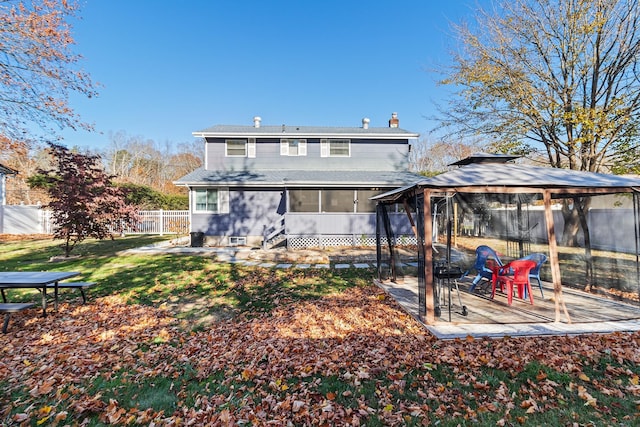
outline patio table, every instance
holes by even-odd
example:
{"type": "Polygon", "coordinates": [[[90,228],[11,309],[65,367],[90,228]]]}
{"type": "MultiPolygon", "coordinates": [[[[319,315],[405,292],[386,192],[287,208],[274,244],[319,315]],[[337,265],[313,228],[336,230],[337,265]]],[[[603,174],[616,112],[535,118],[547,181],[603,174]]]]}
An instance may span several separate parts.
{"type": "Polygon", "coordinates": [[[15,272],[0,272],[0,290],[2,294],[3,301],[7,303],[4,289],[15,288],[32,288],[40,290],[42,295],[43,318],[47,316],[46,311],[47,306],[46,291],[48,286],[54,284],[54,305],[56,312],[58,308],[58,282],[80,275],[80,272],[15,272]]]}

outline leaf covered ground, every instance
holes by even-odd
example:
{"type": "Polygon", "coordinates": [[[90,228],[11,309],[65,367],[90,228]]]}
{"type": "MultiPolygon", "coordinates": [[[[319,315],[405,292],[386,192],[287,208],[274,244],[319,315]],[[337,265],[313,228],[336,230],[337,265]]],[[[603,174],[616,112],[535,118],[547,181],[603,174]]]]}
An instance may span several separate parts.
{"type": "Polygon", "coordinates": [[[0,424],[13,425],[354,425],[637,425],[640,414],[640,333],[570,337],[518,338],[438,341],[374,285],[348,287],[317,298],[294,300],[282,296],[271,310],[247,310],[230,318],[218,320],[205,327],[186,328],[165,303],[145,305],[128,301],[117,294],[95,298],[83,306],[74,301],[66,302],[46,320],[30,311],[13,317],[9,333],[0,337],[0,424]]]}

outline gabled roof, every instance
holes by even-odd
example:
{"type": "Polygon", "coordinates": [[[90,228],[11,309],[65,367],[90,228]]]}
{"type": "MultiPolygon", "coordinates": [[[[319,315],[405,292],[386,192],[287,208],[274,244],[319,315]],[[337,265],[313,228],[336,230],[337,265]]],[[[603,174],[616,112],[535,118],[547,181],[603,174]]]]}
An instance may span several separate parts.
{"type": "Polygon", "coordinates": [[[196,137],[200,137],[204,138],[209,137],[248,137],[281,138],[293,137],[304,138],[329,138],[333,137],[352,138],[408,139],[413,138],[418,138],[419,134],[410,132],[399,128],[383,127],[371,127],[367,128],[359,127],[328,127],[306,126],[292,126],[288,125],[274,126],[262,126],[258,127],[245,125],[217,125],[206,129],[191,133],[196,137]]]}
{"type": "Polygon", "coordinates": [[[473,163],[389,192],[373,198],[382,201],[390,202],[400,199],[405,194],[421,188],[438,189],[444,191],[498,193],[503,192],[508,193],[529,191],[534,192],[550,189],[554,195],[566,194],[577,195],[600,194],[640,191],[640,178],[579,171],[555,168],[502,163],[473,163]]]}
{"type": "Polygon", "coordinates": [[[176,185],[193,186],[219,186],[263,188],[268,187],[326,187],[395,187],[417,182],[424,177],[408,172],[384,171],[326,171],[292,170],[259,170],[237,171],[213,171],[200,168],[174,182],[176,185]]]}
{"type": "Polygon", "coordinates": [[[579,171],[566,169],[515,164],[475,163],[423,180],[417,184],[421,186],[433,188],[441,187],[480,186],[525,187],[546,188],[561,188],[565,187],[580,188],[602,188],[640,186],[640,179],[623,176],[579,171]]]}

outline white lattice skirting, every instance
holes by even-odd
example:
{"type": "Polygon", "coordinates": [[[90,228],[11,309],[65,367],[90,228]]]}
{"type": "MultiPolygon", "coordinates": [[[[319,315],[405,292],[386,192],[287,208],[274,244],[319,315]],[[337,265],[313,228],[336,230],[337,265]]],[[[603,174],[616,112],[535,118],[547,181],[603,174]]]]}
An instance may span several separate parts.
{"type": "MultiPolygon", "coordinates": [[[[289,235],[287,238],[287,247],[291,249],[313,248],[322,247],[342,247],[347,246],[376,247],[376,235],[305,235],[295,236],[289,235]]],[[[415,236],[409,235],[403,235],[394,237],[394,245],[417,245],[417,240],[415,236]]],[[[387,244],[387,238],[382,236],[381,241],[383,245],[387,244]]]]}

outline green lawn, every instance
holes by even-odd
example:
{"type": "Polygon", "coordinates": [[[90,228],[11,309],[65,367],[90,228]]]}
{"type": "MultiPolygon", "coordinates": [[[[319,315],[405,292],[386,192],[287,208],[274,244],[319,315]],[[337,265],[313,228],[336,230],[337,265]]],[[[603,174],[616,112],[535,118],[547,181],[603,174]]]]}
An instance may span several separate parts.
{"type": "MultiPolygon", "coordinates": [[[[15,316],[6,335],[0,336],[0,425],[186,425],[571,425],[637,425],[640,414],[640,333],[579,337],[517,338],[445,341],[436,340],[372,284],[372,269],[268,269],[220,262],[205,256],[129,254],[124,250],[158,241],[158,237],[127,237],[109,241],[86,241],[73,250],[80,257],[51,262],[51,257],[62,254],[57,241],[27,240],[0,243],[0,270],[74,270],[82,272],[82,279],[99,283],[89,291],[89,303],[83,307],[75,290],[65,290],[60,311],[43,320],[36,309],[15,316]]],[[[10,300],[38,301],[37,291],[10,291],[10,300]]]]}

